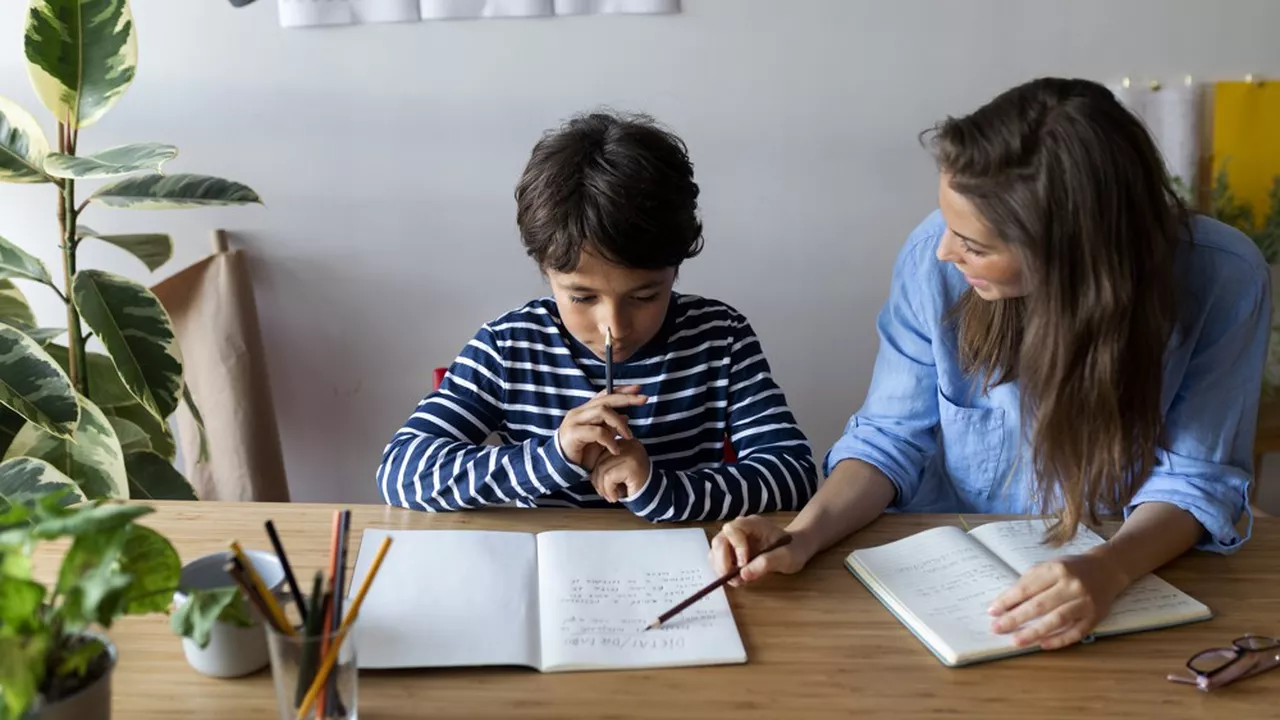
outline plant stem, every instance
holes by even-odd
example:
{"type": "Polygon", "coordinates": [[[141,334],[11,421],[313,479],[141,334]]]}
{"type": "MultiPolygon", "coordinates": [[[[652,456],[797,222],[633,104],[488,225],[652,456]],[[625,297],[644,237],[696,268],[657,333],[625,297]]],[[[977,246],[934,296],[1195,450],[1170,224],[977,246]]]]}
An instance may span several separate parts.
{"type": "MultiPolygon", "coordinates": [[[[73,301],[73,282],[76,271],[76,244],[75,229],[79,212],[75,206],[74,180],[66,179],[59,191],[58,219],[62,238],[64,281],[64,299],[66,303],[69,351],[68,374],[73,385],[80,394],[87,396],[89,392],[85,351],[78,311],[73,301]]],[[[65,124],[59,123],[59,139],[60,151],[67,154],[74,154],[74,135],[65,124]]]]}

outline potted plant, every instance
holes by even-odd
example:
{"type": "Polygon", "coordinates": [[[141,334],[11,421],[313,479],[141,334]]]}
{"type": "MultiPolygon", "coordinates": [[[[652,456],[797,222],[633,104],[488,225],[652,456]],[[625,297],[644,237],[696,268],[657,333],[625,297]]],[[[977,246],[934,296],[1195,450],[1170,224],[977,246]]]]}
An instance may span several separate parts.
{"type": "MultiPolygon", "coordinates": [[[[77,266],[77,251],[84,242],[108,242],[129,252],[153,272],[171,258],[173,246],[168,234],[101,234],[82,222],[96,208],[156,209],[212,207],[260,203],[257,193],[241,184],[212,176],[162,173],[163,166],[177,155],[176,147],[157,143],[132,144],[80,155],[80,132],[102,118],[125,95],[137,72],[137,34],[128,0],[29,0],[24,44],[28,73],[37,95],[52,115],[57,130],[51,135],[17,102],[0,96],[0,182],[45,184],[55,191],[62,269],[55,277],[42,261],[8,240],[0,238],[0,459],[41,459],[71,480],[86,498],[196,499],[189,483],[173,465],[176,450],[167,419],[185,402],[199,422],[199,413],[183,378],[181,354],[168,315],[157,298],[142,284],[117,275],[77,266]],[[40,327],[15,280],[55,294],[66,306],[66,327],[40,327]],[[95,337],[105,353],[88,350],[95,337]]],[[[8,465],[0,465],[0,482],[13,481],[3,473],[8,465]]]]}
{"type": "MultiPolygon", "coordinates": [[[[0,659],[0,720],[107,720],[110,716],[111,677],[118,655],[106,632],[121,616],[166,612],[179,580],[181,561],[168,539],[136,521],[153,510],[141,504],[99,500],[80,502],[76,486],[58,477],[44,461],[22,457],[11,470],[41,481],[41,493],[8,498],[0,491],[0,659]],[[39,543],[70,541],[53,583],[41,583],[33,573],[32,552],[39,543]]],[[[215,619],[220,616],[248,624],[247,610],[234,587],[198,593],[172,617],[175,630],[203,645],[215,619]]]]}

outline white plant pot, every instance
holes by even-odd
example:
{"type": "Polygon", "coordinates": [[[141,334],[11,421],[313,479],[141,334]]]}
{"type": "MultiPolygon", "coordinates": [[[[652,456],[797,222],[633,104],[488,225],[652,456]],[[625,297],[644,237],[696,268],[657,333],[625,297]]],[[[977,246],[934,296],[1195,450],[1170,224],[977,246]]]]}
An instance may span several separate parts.
{"type": "Polygon", "coordinates": [[[112,678],[118,659],[117,649],[104,634],[85,632],[82,636],[94,638],[102,643],[108,659],[106,667],[97,678],[74,694],[49,703],[44,702],[43,698],[37,700],[36,705],[26,713],[23,720],[111,720],[111,700],[112,678]]]}

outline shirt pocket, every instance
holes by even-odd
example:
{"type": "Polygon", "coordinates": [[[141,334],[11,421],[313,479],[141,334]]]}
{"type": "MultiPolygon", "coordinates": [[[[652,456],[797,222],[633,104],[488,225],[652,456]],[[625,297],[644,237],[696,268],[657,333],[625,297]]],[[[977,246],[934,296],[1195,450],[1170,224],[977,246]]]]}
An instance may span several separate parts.
{"type": "Polygon", "coordinates": [[[971,408],[954,404],[939,391],[940,447],[948,475],[960,493],[973,497],[987,498],[993,488],[1001,464],[1004,445],[1004,409],[997,407],[971,408]]]}

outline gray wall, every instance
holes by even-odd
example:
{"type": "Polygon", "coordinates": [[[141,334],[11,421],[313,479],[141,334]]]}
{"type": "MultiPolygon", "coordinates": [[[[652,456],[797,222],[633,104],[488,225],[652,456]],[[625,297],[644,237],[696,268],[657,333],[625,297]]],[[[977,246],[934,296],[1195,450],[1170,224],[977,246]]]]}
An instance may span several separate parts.
{"type": "MultiPolygon", "coordinates": [[[[421,23],[324,30],[281,30],[272,0],[235,12],[222,0],[133,0],[142,49],[138,81],[105,121],[82,134],[83,151],[134,141],[171,141],[183,151],[170,170],[216,173],[244,181],[262,193],[267,208],[156,214],[98,210],[84,220],[100,231],[165,230],[179,236],[179,257],[154,280],[207,253],[209,229],[224,226],[251,250],[291,485],[299,500],[378,501],[371,478],[382,447],[430,383],[430,368],[447,362],[481,322],[544,291],[542,281],[517,244],[511,190],[529,149],[542,130],[575,111],[601,104],[653,113],[688,140],[701,187],[708,250],[682,271],[681,289],[728,300],[751,318],[799,419],[821,454],[866,393],[876,347],[873,320],[887,289],[892,259],[906,234],[934,205],[936,175],[915,134],[946,114],[966,112],[1006,87],[1040,74],[1148,78],[1280,76],[1280,4],[1271,0],[933,0],[686,0],[683,15],[421,23]]],[[[53,262],[57,259],[49,188],[0,188],[0,233],[53,262]]],[[[0,14],[0,92],[36,110],[19,46],[26,3],[8,2],[0,14]]],[[[142,277],[136,264],[114,248],[85,245],[84,263],[142,277]]],[[[52,297],[39,299],[39,312],[50,322],[62,321],[52,297]]]]}

